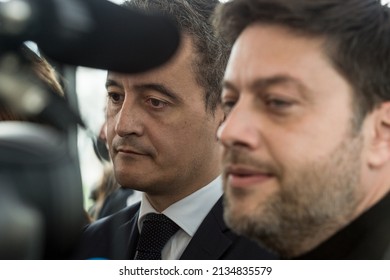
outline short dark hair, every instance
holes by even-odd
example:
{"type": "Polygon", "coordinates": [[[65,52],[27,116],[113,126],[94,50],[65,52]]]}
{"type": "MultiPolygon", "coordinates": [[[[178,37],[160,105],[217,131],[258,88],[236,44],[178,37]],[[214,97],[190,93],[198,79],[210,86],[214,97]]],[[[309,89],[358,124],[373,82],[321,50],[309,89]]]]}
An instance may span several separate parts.
{"type": "Polygon", "coordinates": [[[225,43],[216,35],[212,25],[211,18],[216,6],[219,4],[219,0],[132,0],[123,2],[124,6],[146,13],[160,13],[171,17],[176,23],[183,33],[190,36],[193,41],[197,57],[194,62],[194,69],[197,83],[205,89],[205,107],[213,112],[220,101],[221,85],[229,54],[229,49],[225,43]]]}
{"type": "Polygon", "coordinates": [[[378,0],[234,0],[218,7],[214,20],[214,25],[218,33],[232,45],[246,27],[254,23],[267,24],[273,24],[285,27],[298,34],[306,36],[320,37],[325,40],[324,51],[337,71],[350,83],[355,92],[354,106],[358,114],[354,121],[360,125],[365,116],[379,104],[390,99],[390,15],[389,8],[378,0]]]}

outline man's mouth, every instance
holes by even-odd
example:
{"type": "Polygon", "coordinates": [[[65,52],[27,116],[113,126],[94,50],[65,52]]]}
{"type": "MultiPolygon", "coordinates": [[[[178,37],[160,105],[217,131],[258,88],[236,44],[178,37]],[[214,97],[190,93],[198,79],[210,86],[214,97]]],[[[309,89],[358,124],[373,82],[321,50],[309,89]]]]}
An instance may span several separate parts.
{"type": "Polygon", "coordinates": [[[147,156],[147,154],[141,151],[135,150],[136,149],[123,148],[120,148],[116,149],[116,151],[118,154],[130,155],[147,156]]]}
{"type": "Polygon", "coordinates": [[[237,188],[244,188],[252,186],[262,184],[275,176],[271,173],[253,168],[245,166],[230,166],[225,169],[227,183],[230,187],[237,188]]]}

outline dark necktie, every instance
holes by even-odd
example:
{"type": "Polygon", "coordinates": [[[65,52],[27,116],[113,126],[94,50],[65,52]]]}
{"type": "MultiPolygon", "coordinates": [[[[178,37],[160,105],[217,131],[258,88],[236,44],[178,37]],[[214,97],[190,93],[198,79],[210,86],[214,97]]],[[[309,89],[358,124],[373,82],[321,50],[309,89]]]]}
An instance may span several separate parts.
{"type": "Polygon", "coordinates": [[[161,260],[161,252],[163,248],[167,242],[178,230],[179,226],[163,214],[150,213],[146,215],[144,220],[139,239],[136,252],[135,259],[142,260],[161,260]]]}

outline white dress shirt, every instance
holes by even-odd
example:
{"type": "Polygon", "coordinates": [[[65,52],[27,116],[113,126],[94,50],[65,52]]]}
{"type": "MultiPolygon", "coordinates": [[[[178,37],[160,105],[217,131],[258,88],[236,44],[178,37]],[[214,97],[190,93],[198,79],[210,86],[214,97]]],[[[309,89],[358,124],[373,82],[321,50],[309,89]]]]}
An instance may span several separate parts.
{"type": "MultiPolygon", "coordinates": [[[[204,219],[218,200],[223,195],[221,176],[219,176],[209,184],[165,209],[162,213],[168,217],[177,224],[180,228],[176,234],[168,241],[162,251],[162,260],[174,260],[179,259],[185,249],[204,219]]],[[[138,222],[139,233],[142,227],[142,223],[145,215],[149,213],[158,213],[149,202],[145,194],[142,194],[141,201],[140,212],[138,222]]]]}

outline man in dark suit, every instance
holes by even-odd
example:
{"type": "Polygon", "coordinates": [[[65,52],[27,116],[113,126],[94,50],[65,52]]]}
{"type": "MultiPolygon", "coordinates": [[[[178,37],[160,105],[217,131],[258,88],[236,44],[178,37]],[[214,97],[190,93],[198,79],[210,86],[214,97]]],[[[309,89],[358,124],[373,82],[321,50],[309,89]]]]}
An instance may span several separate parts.
{"type": "MultiPolygon", "coordinates": [[[[224,223],[222,209],[222,193],[219,157],[219,146],[216,134],[218,128],[224,119],[224,113],[220,106],[220,84],[227,61],[229,49],[214,33],[209,18],[219,1],[201,0],[136,0],[127,2],[123,5],[148,13],[157,12],[169,15],[175,19],[182,32],[181,46],[173,59],[161,67],[145,73],[128,75],[109,72],[106,85],[108,93],[107,116],[107,139],[117,181],[122,187],[128,187],[144,192],[140,203],[99,221],[87,227],[75,257],[80,259],[95,258],[123,259],[146,258],[150,248],[140,246],[152,213],[164,214],[164,222],[169,221],[169,226],[165,224],[152,232],[151,239],[158,239],[174,224],[173,236],[168,238],[159,252],[152,252],[157,259],[261,259],[274,258],[271,254],[250,241],[231,232],[224,223]]],[[[157,247],[150,245],[153,240],[148,240],[146,247],[157,247]]]]}
{"type": "MultiPolygon", "coordinates": [[[[233,233],[226,225],[223,220],[222,199],[219,199],[203,221],[187,246],[184,250],[179,259],[184,260],[191,260],[244,259],[248,260],[253,259],[273,259],[275,256],[259,247],[255,243],[233,233]]],[[[83,246],[80,247],[76,257],[80,259],[106,258],[109,259],[134,259],[139,235],[139,231],[137,223],[140,210],[140,203],[138,203],[122,210],[116,214],[100,220],[96,222],[85,231],[82,242],[83,246]]]]}

